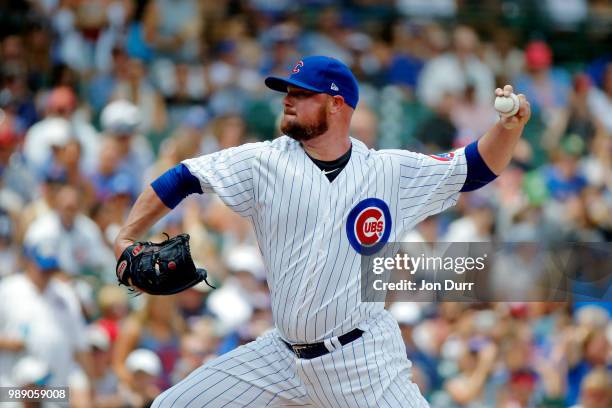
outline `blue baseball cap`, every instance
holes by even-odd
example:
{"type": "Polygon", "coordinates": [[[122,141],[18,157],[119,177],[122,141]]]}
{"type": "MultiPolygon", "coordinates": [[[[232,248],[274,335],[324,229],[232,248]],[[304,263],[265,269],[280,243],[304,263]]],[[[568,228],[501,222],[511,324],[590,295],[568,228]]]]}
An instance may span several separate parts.
{"type": "Polygon", "coordinates": [[[204,107],[200,106],[192,106],[187,112],[184,116],[180,125],[193,129],[201,130],[208,124],[210,120],[210,116],[208,112],[204,107]]]}
{"type": "Polygon", "coordinates": [[[309,56],[299,61],[292,70],[289,78],[285,78],[272,76],[266,78],[265,83],[270,89],[281,92],[287,92],[287,86],[290,85],[319,93],[325,93],[333,96],[338,95],[342,95],[346,103],[354,109],[358,103],[359,97],[359,93],[357,81],[350,69],[342,62],[334,58],[323,56],[309,56]]]}
{"type": "Polygon", "coordinates": [[[136,185],[133,177],[126,173],[120,172],[115,175],[109,180],[108,189],[109,193],[113,196],[120,195],[128,195],[132,197],[136,197],[138,189],[136,185]]]}
{"type": "Polygon", "coordinates": [[[26,256],[34,262],[41,270],[45,271],[49,271],[53,270],[60,269],[59,259],[57,255],[51,246],[51,242],[47,245],[43,244],[38,244],[28,245],[24,247],[24,251],[26,256]]]}

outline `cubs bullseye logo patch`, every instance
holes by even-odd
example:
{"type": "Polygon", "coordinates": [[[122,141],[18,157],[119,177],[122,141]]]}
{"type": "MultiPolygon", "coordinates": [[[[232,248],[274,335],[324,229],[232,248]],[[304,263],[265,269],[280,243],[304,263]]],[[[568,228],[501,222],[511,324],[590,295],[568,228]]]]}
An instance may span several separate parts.
{"type": "Polygon", "coordinates": [[[351,246],[359,253],[363,255],[370,255],[375,253],[382,248],[383,245],[388,242],[391,230],[392,222],[388,205],[383,200],[376,198],[367,198],[358,203],[349,213],[346,226],[346,232],[351,246]]]}
{"type": "Polygon", "coordinates": [[[454,157],[454,153],[452,152],[448,152],[450,153],[435,154],[429,156],[437,160],[442,161],[451,161],[454,157]]]}

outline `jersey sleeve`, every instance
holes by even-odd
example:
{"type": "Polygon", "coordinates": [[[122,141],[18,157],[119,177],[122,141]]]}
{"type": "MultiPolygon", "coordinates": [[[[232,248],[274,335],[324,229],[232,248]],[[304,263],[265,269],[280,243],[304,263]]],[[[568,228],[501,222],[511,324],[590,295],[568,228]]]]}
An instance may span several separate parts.
{"type": "Polygon", "coordinates": [[[194,176],[199,179],[203,193],[214,193],[231,209],[241,215],[246,217],[252,214],[254,207],[253,159],[259,154],[264,143],[250,143],[194,158],[182,162],[194,176]]]}
{"type": "Polygon", "coordinates": [[[416,224],[429,216],[439,213],[456,204],[460,192],[466,180],[467,172],[467,165],[464,147],[451,152],[437,155],[428,155],[406,151],[397,151],[392,155],[396,162],[399,174],[398,208],[405,228],[411,228],[416,224]]]}

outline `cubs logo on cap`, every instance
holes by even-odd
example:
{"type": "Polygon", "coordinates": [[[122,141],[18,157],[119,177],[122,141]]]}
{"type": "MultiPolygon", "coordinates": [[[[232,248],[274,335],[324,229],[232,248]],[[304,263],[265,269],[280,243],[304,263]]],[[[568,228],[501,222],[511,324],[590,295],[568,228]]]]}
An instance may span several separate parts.
{"type": "Polygon", "coordinates": [[[451,161],[454,157],[454,153],[452,152],[447,152],[449,153],[434,154],[429,156],[437,160],[442,161],[451,161]]]}
{"type": "Polygon", "coordinates": [[[318,93],[326,93],[333,96],[338,95],[342,96],[347,104],[355,109],[359,99],[359,92],[357,80],[347,65],[340,61],[334,58],[325,56],[307,56],[298,61],[290,71],[290,76],[287,78],[272,76],[265,78],[265,84],[271,89],[281,92],[287,92],[287,86],[292,86],[312,91],[318,93]]]}
{"type": "Polygon", "coordinates": [[[382,248],[388,241],[390,235],[392,223],[391,217],[388,205],[383,200],[376,198],[367,198],[358,203],[349,213],[346,226],[346,232],[351,245],[360,255],[372,255],[382,248]]]}
{"type": "Polygon", "coordinates": [[[304,62],[300,60],[295,66],[292,70],[292,73],[299,73],[301,68],[302,67],[304,66],[304,62]]]}

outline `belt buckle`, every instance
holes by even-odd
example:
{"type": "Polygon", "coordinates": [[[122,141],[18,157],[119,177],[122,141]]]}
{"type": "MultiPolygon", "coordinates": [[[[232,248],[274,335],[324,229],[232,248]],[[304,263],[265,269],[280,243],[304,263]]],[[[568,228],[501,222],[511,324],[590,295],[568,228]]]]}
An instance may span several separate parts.
{"type": "Polygon", "coordinates": [[[294,353],[297,357],[301,359],[302,357],[301,351],[306,349],[309,347],[306,345],[293,345],[291,346],[294,353]]]}

